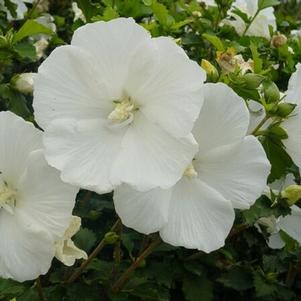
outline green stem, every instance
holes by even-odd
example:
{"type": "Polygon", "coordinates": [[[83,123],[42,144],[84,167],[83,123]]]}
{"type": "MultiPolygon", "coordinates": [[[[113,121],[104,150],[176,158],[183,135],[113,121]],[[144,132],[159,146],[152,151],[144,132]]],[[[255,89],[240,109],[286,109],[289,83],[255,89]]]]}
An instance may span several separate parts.
{"type": "Polygon", "coordinates": [[[257,133],[265,123],[270,117],[271,116],[266,115],[256,127],[252,132],[251,135],[255,135],[255,137],[257,133]]]}
{"type": "Polygon", "coordinates": [[[39,297],[40,300],[43,301],[47,301],[47,300],[44,295],[41,283],[41,280],[39,276],[36,280],[36,286],[39,297]]]}
{"type": "Polygon", "coordinates": [[[115,293],[119,292],[124,285],[128,280],[129,277],[132,273],[141,263],[146,257],[150,255],[155,248],[161,243],[161,239],[159,238],[155,240],[154,240],[132,264],[120,277],[113,285],[112,287],[112,291],[115,293]]]}
{"type": "MultiPolygon", "coordinates": [[[[81,274],[95,257],[97,256],[104,247],[106,244],[106,240],[104,237],[97,246],[89,256],[87,260],[84,261],[78,269],[74,271],[74,272],[65,282],[65,284],[69,284],[74,282],[81,274]]],[[[120,219],[118,219],[112,227],[109,232],[113,232],[119,227],[121,223],[120,219]]]]}
{"type": "Polygon", "coordinates": [[[258,15],[260,11],[261,10],[257,10],[255,14],[251,19],[249,23],[247,24],[245,29],[242,35],[243,36],[245,36],[246,32],[247,32],[251,25],[254,21],[255,19],[258,15]]]}

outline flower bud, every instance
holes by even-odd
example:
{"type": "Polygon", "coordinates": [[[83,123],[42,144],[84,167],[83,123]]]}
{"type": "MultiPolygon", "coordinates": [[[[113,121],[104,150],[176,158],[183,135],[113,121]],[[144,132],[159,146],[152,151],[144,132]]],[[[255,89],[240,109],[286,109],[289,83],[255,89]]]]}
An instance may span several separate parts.
{"type": "Polygon", "coordinates": [[[243,78],[245,81],[246,86],[250,89],[254,89],[258,88],[265,78],[264,76],[257,74],[252,73],[248,73],[244,75],[243,78]]]}
{"type": "Polygon", "coordinates": [[[27,94],[33,94],[34,80],[35,73],[24,73],[13,77],[11,83],[12,87],[16,90],[22,93],[27,94]]]}
{"type": "Polygon", "coordinates": [[[265,99],[267,103],[274,103],[279,101],[280,99],[280,94],[279,90],[277,86],[274,82],[271,81],[267,81],[263,83],[264,93],[265,99]]]}
{"type": "Polygon", "coordinates": [[[281,192],[281,196],[286,199],[287,199],[287,203],[291,206],[297,202],[301,197],[301,185],[289,185],[285,190],[281,192]]]}
{"type": "Polygon", "coordinates": [[[204,59],[202,59],[201,63],[201,67],[206,71],[208,79],[213,81],[217,81],[217,80],[219,76],[218,72],[214,65],[213,65],[208,61],[204,59]]]}
{"type": "Polygon", "coordinates": [[[285,35],[281,34],[276,34],[278,35],[274,35],[271,40],[271,46],[277,48],[282,46],[286,44],[287,42],[287,37],[285,35]]]}
{"type": "Polygon", "coordinates": [[[278,105],[277,114],[278,115],[281,117],[286,117],[291,114],[291,113],[294,109],[296,106],[296,104],[286,103],[282,103],[278,105]]]}
{"type": "Polygon", "coordinates": [[[104,240],[105,238],[105,243],[108,244],[112,244],[116,243],[119,239],[119,236],[114,232],[107,232],[105,235],[104,240]]]}

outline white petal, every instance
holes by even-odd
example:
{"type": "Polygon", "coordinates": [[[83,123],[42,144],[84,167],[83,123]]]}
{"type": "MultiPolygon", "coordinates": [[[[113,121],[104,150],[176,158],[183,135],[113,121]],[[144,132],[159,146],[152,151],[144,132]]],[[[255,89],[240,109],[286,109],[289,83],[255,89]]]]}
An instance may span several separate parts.
{"type": "Polygon", "coordinates": [[[284,140],[283,141],[284,144],[288,153],[292,158],[296,165],[300,166],[301,168],[301,126],[300,128],[301,120],[301,110],[297,107],[292,116],[290,117],[282,123],[283,128],[285,129],[288,134],[288,138],[284,140]]]}
{"type": "Polygon", "coordinates": [[[285,245],[285,244],[281,237],[279,233],[274,233],[276,234],[273,234],[269,237],[267,242],[269,247],[273,249],[280,249],[284,247],[285,245]]]}
{"type": "Polygon", "coordinates": [[[199,158],[197,164],[197,170],[202,181],[213,187],[223,195],[226,199],[230,200],[235,208],[244,209],[249,208],[262,193],[266,186],[266,182],[270,169],[270,165],[262,146],[258,140],[252,136],[247,136],[242,142],[232,146],[216,149],[199,158]]]}
{"type": "Polygon", "coordinates": [[[67,266],[71,266],[75,264],[76,259],[85,259],[85,261],[88,257],[85,251],[82,250],[77,247],[71,239],[67,239],[69,240],[59,242],[56,246],[56,252],[55,257],[60,261],[67,266]]]}
{"type": "Polygon", "coordinates": [[[206,252],[210,252],[223,246],[226,238],[234,222],[234,211],[230,202],[223,198],[223,196],[209,186],[197,179],[187,179],[183,178],[174,188],[170,202],[168,222],[159,233],[165,242],[175,246],[183,246],[187,248],[195,248],[206,252]]]}
{"type": "Polygon", "coordinates": [[[24,223],[14,216],[2,210],[0,213],[0,234],[1,238],[0,243],[0,276],[6,278],[11,278],[20,282],[37,278],[40,274],[46,274],[50,267],[52,259],[54,255],[54,244],[51,236],[46,232],[34,225],[27,227],[24,223]]]}
{"type": "Polygon", "coordinates": [[[72,211],[75,203],[75,198],[79,189],[68,184],[63,183],[60,179],[58,171],[48,165],[44,158],[43,150],[38,150],[33,152],[32,152],[29,158],[27,169],[18,186],[17,203],[15,210],[15,215],[25,221],[26,220],[27,225],[36,225],[45,231],[49,231],[54,240],[62,237],[70,221],[72,215],[72,211]]]}
{"type": "Polygon", "coordinates": [[[275,31],[277,27],[276,24],[276,19],[274,13],[274,8],[273,10],[272,6],[261,11],[252,23],[246,33],[247,36],[258,36],[263,37],[267,39],[271,39],[269,28],[269,26],[273,26],[272,27],[275,31]]]}
{"type": "Polygon", "coordinates": [[[124,133],[124,129],[112,130],[105,126],[106,121],[98,120],[84,120],[80,121],[72,120],[57,120],[50,125],[44,136],[44,143],[46,150],[45,156],[49,164],[62,171],[62,179],[67,182],[100,193],[109,192],[119,183],[112,180],[110,176],[112,165],[115,160],[117,155],[120,151],[120,146],[124,133]]]}
{"type": "Polygon", "coordinates": [[[248,101],[248,106],[250,114],[250,120],[248,129],[247,133],[250,134],[252,133],[265,116],[265,111],[263,105],[255,101],[251,100],[248,101]]]}
{"type": "Polygon", "coordinates": [[[142,43],[150,39],[150,35],[143,27],[136,24],[132,18],[118,18],[108,22],[98,21],[100,22],[91,23],[81,27],[75,31],[71,43],[72,44],[84,49],[92,55],[103,78],[106,78],[108,83],[114,85],[114,90],[120,90],[124,87],[124,83],[128,75],[128,68],[129,62],[137,47],[142,43]]]}
{"type": "Polygon", "coordinates": [[[145,192],[140,192],[133,189],[127,185],[121,185],[115,189],[113,198],[116,211],[122,221],[122,223],[128,227],[132,228],[141,233],[148,234],[159,231],[166,222],[167,222],[169,202],[171,195],[171,190],[165,190],[158,188],[145,192]]]}
{"type": "Polygon", "coordinates": [[[296,66],[296,70],[291,76],[288,85],[288,89],[286,93],[285,101],[290,103],[294,103],[298,105],[301,105],[301,84],[300,86],[301,80],[301,63],[298,63],[296,66]]]}
{"type": "Polygon", "coordinates": [[[135,101],[141,105],[141,111],[146,115],[148,119],[159,124],[164,129],[173,135],[179,137],[185,136],[191,132],[194,122],[198,116],[203,100],[203,83],[206,78],[205,73],[196,62],[190,60],[183,50],[170,38],[164,37],[153,39],[147,43],[143,43],[137,50],[131,61],[129,69],[129,76],[126,85],[126,89],[129,95],[131,95],[135,101]]]}
{"type": "Polygon", "coordinates": [[[157,187],[164,188],[168,188],[175,184],[182,176],[183,172],[194,156],[197,150],[197,144],[191,135],[184,138],[174,138],[156,125],[147,120],[142,114],[136,114],[135,119],[128,129],[123,139],[120,153],[114,164],[112,176],[116,182],[120,181],[131,185],[137,190],[144,191],[157,187]]]}
{"type": "Polygon", "coordinates": [[[194,127],[193,132],[195,138],[199,144],[199,149],[200,155],[216,147],[231,144],[240,141],[245,135],[247,131],[249,122],[249,113],[243,99],[236,94],[233,90],[224,84],[220,83],[216,84],[205,84],[205,100],[199,117],[194,127]]]}
{"type": "Polygon", "coordinates": [[[42,147],[42,132],[35,128],[32,123],[26,122],[21,118],[8,111],[6,112],[0,112],[0,137],[1,141],[0,154],[0,171],[7,182],[13,183],[18,181],[19,178],[23,173],[27,164],[28,156],[31,151],[42,147]]]}
{"type": "Polygon", "coordinates": [[[301,245],[301,226],[300,228],[301,222],[301,209],[295,205],[291,207],[292,211],[291,214],[286,216],[280,220],[279,225],[281,229],[294,239],[301,245]]]}
{"type": "Polygon", "coordinates": [[[92,57],[86,52],[77,47],[71,46],[63,46],[55,49],[39,68],[38,73],[35,78],[34,85],[34,100],[33,104],[35,111],[35,117],[39,125],[45,129],[52,120],[63,118],[85,119],[90,118],[106,117],[113,108],[113,103],[110,102],[110,97],[105,80],[107,78],[99,76],[99,72],[92,57]]]}

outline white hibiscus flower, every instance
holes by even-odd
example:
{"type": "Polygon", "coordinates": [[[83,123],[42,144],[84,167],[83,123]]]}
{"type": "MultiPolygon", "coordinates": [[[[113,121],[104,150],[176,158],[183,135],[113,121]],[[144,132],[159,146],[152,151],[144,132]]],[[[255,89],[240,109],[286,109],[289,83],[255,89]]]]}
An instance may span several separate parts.
{"type": "Polygon", "coordinates": [[[271,7],[261,10],[255,18],[245,33],[246,28],[246,24],[242,18],[234,13],[233,14],[233,9],[238,9],[244,13],[250,18],[254,17],[256,15],[258,8],[258,0],[236,0],[232,5],[232,7],[228,13],[230,17],[229,19],[225,19],[223,22],[234,27],[236,31],[240,36],[244,34],[248,36],[256,36],[263,37],[267,39],[271,39],[269,28],[271,25],[275,32],[276,29],[276,19],[274,13],[274,9],[271,7]]]}
{"type": "Polygon", "coordinates": [[[46,150],[46,158],[51,165],[62,171],[62,180],[101,193],[110,191],[117,185],[123,182],[133,185],[139,190],[145,190],[157,187],[167,188],[173,185],[180,177],[197,150],[197,145],[190,133],[202,105],[203,83],[205,79],[205,72],[194,62],[190,60],[182,49],[170,38],[151,38],[148,32],[131,19],[120,18],[107,22],[98,22],[86,25],[76,30],[70,46],[63,46],[56,49],[52,53],[40,67],[35,81],[34,100],[35,115],[38,123],[45,130],[44,143],[46,150]]]}
{"type": "Polygon", "coordinates": [[[209,252],[222,246],[230,230],[234,220],[234,208],[244,209],[249,208],[264,190],[270,166],[262,147],[256,138],[252,136],[245,137],[249,122],[249,113],[243,100],[224,84],[205,84],[205,102],[194,128],[193,133],[199,144],[199,151],[185,172],[182,179],[173,187],[167,190],[155,189],[145,193],[138,192],[126,185],[122,185],[115,190],[114,201],[115,207],[124,224],[146,234],[159,231],[163,240],[173,245],[194,248],[209,252]]]}
{"type": "Polygon", "coordinates": [[[45,274],[49,269],[55,253],[54,242],[60,238],[69,224],[76,194],[78,189],[64,183],[60,180],[58,171],[47,165],[43,155],[41,132],[30,123],[9,112],[0,112],[0,135],[1,139],[0,152],[0,242],[0,277],[10,278],[20,281],[34,279],[41,274],[45,274]]]}
{"type": "Polygon", "coordinates": [[[285,101],[291,103],[298,104],[294,110],[289,118],[285,120],[282,124],[283,128],[287,131],[288,135],[288,139],[282,140],[285,146],[288,153],[299,167],[301,167],[301,126],[300,128],[301,120],[301,84],[300,86],[301,80],[301,64],[299,63],[296,67],[297,69],[292,75],[289,81],[288,89],[286,93],[285,101]]]}

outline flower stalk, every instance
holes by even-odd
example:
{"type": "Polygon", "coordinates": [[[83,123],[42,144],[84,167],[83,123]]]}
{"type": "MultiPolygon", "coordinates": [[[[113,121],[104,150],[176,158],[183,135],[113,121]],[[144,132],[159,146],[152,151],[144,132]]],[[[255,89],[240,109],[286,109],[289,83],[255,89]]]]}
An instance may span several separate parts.
{"type": "Polygon", "coordinates": [[[115,293],[117,293],[121,290],[124,285],[128,280],[133,271],[138,267],[145,258],[149,256],[156,247],[161,243],[161,239],[159,238],[158,238],[152,242],[132,264],[120,277],[113,285],[112,287],[112,291],[115,293]]]}
{"type": "MultiPolygon", "coordinates": [[[[78,278],[81,274],[95,257],[99,254],[107,243],[107,240],[105,236],[89,256],[87,260],[84,261],[78,269],[74,271],[71,275],[65,282],[65,284],[69,284],[72,283],[78,279],[78,278]]],[[[120,219],[118,219],[112,227],[109,232],[114,232],[119,227],[121,223],[120,219]]]]}

